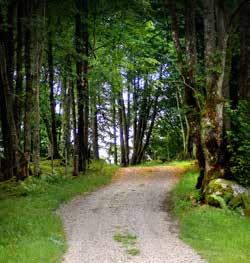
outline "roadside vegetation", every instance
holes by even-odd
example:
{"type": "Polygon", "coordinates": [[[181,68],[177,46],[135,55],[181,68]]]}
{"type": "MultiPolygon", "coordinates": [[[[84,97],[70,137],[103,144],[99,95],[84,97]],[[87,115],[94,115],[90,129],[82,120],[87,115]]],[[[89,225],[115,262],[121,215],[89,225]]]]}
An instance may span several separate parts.
{"type": "MultiPolygon", "coordinates": [[[[188,171],[183,176],[177,186],[173,189],[171,197],[172,199],[172,212],[174,217],[179,220],[180,230],[180,236],[184,241],[190,245],[203,257],[210,263],[233,263],[237,262],[244,263],[248,263],[250,256],[250,240],[249,236],[250,232],[250,218],[246,216],[242,216],[239,211],[234,211],[227,209],[222,209],[200,204],[199,200],[200,196],[199,190],[194,190],[198,175],[198,171],[188,171]]],[[[250,205],[250,198],[248,198],[247,203],[248,208],[245,209],[249,211],[250,205]]]]}
{"type": "Polygon", "coordinates": [[[67,247],[61,218],[56,211],[60,205],[70,200],[75,196],[81,194],[86,194],[95,190],[99,187],[110,183],[117,167],[113,165],[108,165],[102,161],[93,161],[88,169],[87,174],[76,177],[64,174],[64,167],[60,165],[60,161],[55,161],[53,175],[51,172],[50,161],[45,161],[40,164],[44,172],[41,178],[30,177],[23,182],[16,182],[13,180],[1,183],[0,184],[0,262],[10,263],[49,262],[59,262],[63,254],[67,247]]]}

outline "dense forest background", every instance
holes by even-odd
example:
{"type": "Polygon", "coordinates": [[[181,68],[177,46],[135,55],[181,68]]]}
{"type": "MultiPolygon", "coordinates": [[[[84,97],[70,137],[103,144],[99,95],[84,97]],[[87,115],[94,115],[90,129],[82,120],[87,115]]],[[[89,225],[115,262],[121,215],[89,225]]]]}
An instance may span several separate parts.
{"type": "Polygon", "coordinates": [[[1,120],[0,139],[0,180],[7,180],[14,177],[21,181],[30,176],[41,176],[40,159],[50,159],[53,167],[54,159],[60,159],[65,166],[73,166],[73,176],[85,172],[91,160],[105,157],[111,162],[124,166],[137,164],[149,159],[158,159],[162,161],[173,159],[197,158],[201,173],[196,187],[204,188],[211,179],[218,178],[234,179],[244,185],[250,185],[250,19],[250,1],[196,0],[175,1],[147,0],[112,1],[99,0],[93,1],[0,0],[0,116],[1,120]]]}

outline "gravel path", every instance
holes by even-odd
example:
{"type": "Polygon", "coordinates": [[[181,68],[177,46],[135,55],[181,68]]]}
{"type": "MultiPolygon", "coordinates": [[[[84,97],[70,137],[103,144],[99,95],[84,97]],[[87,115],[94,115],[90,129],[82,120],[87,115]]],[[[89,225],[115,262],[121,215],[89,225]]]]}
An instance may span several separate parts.
{"type": "Polygon", "coordinates": [[[97,191],[87,196],[82,196],[78,197],[68,204],[61,208],[65,226],[69,247],[63,259],[63,263],[180,263],[184,262],[193,263],[198,263],[205,262],[195,251],[181,241],[178,237],[176,229],[171,221],[169,214],[163,206],[165,198],[172,187],[178,179],[179,170],[171,167],[157,167],[153,168],[128,168],[120,169],[119,174],[112,184],[97,191]],[[130,235],[137,236],[132,247],[137,255],[133,256],[128,253],[126,244],[115,241],[114,237],[118,235],[130,235]]]}

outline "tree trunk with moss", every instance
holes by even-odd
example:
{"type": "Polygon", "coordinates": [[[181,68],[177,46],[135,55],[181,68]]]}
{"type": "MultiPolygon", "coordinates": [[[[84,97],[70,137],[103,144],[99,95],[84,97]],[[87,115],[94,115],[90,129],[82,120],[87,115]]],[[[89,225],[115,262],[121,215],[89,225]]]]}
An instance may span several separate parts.
{"type": "Polygon", "coordinates": [[[223,177],[225,176],[224,169],[222,148],[223,150],[223,109],[224,105],[223,90],[224,77],[226,64],[226,58],[228,39],[228,35],[226,27],[225,14],[222,6],[219,5],[216,1],[206,0],[204,3],[204,13],[205,35],[205,54],[206,76],[206,97],[202,122],[202,135],[203,147],[205,155],[205,174],[202,183],[204,189],[211,179],[223,177]]]}

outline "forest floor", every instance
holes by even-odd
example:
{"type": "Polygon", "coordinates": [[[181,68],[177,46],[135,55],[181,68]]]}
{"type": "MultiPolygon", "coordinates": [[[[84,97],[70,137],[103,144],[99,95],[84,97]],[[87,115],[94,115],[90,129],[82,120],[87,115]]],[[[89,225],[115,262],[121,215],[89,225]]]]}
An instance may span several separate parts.
{"type": "Polygon", "coordinates": [[[169,262],[173,263],[190,262],[205,262],[195,251],[179,239],[177,226],[173,222],[168,207],[170,203],[165,201],[171,190],[179,179],[183,169],[176,167],[133,167],[120,169],[113,181],[113,183],[87,196],[80,196],[76,198],[71,202],[63,206],[60,211],[63,217],[66,234],[68,241],[68,249],[64,257],[63,263],[101,263],[127,263],[131,262],[136,263],[158,263],[169,262]]]}

